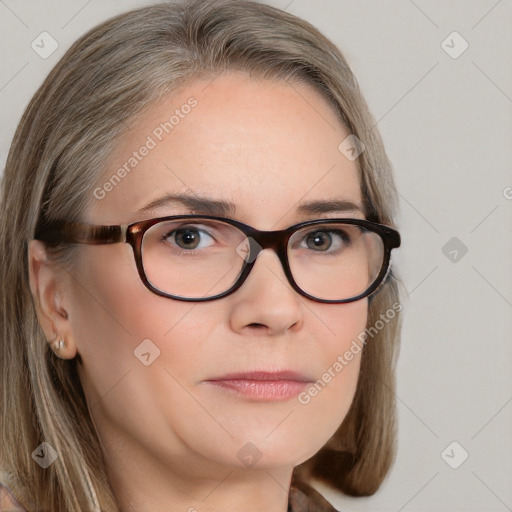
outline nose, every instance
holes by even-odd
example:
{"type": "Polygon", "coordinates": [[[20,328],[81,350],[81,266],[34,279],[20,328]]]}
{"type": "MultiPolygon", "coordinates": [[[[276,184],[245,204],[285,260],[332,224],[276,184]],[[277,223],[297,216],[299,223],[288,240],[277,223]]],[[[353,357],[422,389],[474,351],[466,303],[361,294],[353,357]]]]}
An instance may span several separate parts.
{"type": "Polygon", "coordinates": [[[301,328],[303,320],[302,304],[301,297],[289,284],[280,261],[276,253],[270,249],[260,251],[248,277],[241,287],[230,296],[233,303],[230,319],[232,329],[241,333],[249,330],[253,333],[268,335],[283,334],[290,330],[297,330],[301,328]]]}

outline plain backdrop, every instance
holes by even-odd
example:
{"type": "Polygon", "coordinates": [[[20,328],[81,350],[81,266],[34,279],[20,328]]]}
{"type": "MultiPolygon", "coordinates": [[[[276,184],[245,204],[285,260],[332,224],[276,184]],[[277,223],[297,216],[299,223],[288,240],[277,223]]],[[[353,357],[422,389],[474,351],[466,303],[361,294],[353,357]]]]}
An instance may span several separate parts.
{"type": "MultiPolygon", "coordinates": [[[[512,236],[512,3],[508,0],[362,0],[273,0],[267,2],[309,20],[340,47],[355,73],[377,123],[393,165],[401,199],[399,225],[404,242],[394,262],[405,288],[403,338],[398,368],[399,448],[396,464],[380,490],[370,498],[350,498],[317,485],[340,511],[475,511],[496,512],[512,510],[512,236]]],[[[0,0],[0,163],[3,168],[14,130],[31,96],[71,43],[93,26],[115,14],[151,3],[146,1],[55,0],[0,0]],[[59,47],[45,59],[30,45],[48,31],[59,47]]]]}

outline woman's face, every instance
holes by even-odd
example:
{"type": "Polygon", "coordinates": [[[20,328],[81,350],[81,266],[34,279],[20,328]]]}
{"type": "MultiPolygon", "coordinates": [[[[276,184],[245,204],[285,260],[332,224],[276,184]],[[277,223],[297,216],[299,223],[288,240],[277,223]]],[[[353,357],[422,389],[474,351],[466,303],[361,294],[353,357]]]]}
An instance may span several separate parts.
{"type": "MultiPolygon", "coordinates": [[[[360,366],[360,354],[333,376],[332,368],[367,324],[367,299],[347,304],[322,304],[300,296],[289,285],[277,255],[269,249],[260,253],[249,277],[239,290],[221,299],[199,303],[184,302],[157,296],[145,288],[138,275],[131,246],[122,244],[80,247],[64,305],[70,326],[66,341],[75,343],[84,365],[79,370],[92,417],[105,448],[144,467],[156,461],[183,474],[211,473],[223,468],[269,468],[296,465],[315,454],[335,432],[347,413],[354,395],[360,366]],[[324,380],[325,386],[307,401],[302,394],[272,399],[245,393],[211,382],[229,373],[294,371],[310,381],[324,380]],[[322,375],[331,368],[330,382],[322,375]]],[[[364,217],[357,168],[337,148],[349,134],[327,102],[312,87],[279,81],[257,81],[239,72],[226,74],[211,81],[198,81],[174,92],[132,123],[111,157],[84,221],[95,224],[120,224],[169,215],[218,212],[192,211],[183,204],[162,201],[144,208],[167,194],[184,194],[234,203],[236,209],[227,216],[262,230],[277,230],[313,218],[364,217]],[[311,214],[298,213],[301,203],[335,199],[354,203],[359,209],[311,214]],[[115,174],[123,177],[110,186],[104,184],[115,174]],[[124,164],[126,173],[117,173],[124,164]]],[[[305,383],[302,392],[312,387],[305,383]]]]}

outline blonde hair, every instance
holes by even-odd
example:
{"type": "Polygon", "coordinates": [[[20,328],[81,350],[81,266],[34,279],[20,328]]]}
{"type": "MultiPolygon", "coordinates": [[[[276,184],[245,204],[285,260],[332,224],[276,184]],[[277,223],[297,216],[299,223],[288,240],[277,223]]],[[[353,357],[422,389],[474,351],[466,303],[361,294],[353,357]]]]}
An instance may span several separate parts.
{"type": "MultiPolygon", "coordinates": [[[[4,287],[0,299],[0,337],[1,365],[0,402],[2,415],[0,476],[29,510],[81,512],[86,510],[119,511],[106,475],[101,446],[92,423],[77,372],[80,356],[72,360],[61,360],[52,353],[37,320],[28,281],[27,243],[33,238],[39,221],[63,219],[79,221],[92,200],[94,188],[104,170],[104,163],[130,120],[166,94],[192,79],[214,77],[225,71],[242,70],[256,77],[308,83],[322,93],[337,112],[341,120],[366,148],[357,160],[367,218],[393,227],[396,197],[391,168],[380,137],[351,70],[340,51],[310,24],[281,10],[255,2],[239,0],[182,0],[143,8],[112,18],[80,38],[66,53],[33,97],[19,124],[7,160],[0,197],[0,279],[4,287]],[[45,440],[60,454],[56,461],[44,470],[35,463],[30,454],[45,440]]],[[[399,317],[398,313],[364,346],[356,394],[348,414],[332,439],[313,458],[295,468],[293,481],[305,489],[310,478],[319,478],[349,495],[370,495],[378,489],[394,460],[396,438],[395,367],[399,343],[399,317]]],[[[399,302],[397,281],[393,273],[370,299],[368,325],[373,325],[382,313],[399,302]]],[[[59,258],[72,259],[73,247],[59,251],[59,258]]]]}

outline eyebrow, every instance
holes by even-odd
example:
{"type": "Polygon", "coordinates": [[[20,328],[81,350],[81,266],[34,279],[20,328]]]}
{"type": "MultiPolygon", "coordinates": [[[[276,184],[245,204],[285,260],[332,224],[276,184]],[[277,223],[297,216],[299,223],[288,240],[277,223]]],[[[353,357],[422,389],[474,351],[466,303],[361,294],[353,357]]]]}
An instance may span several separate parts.
{"type": "Polygon", "coordinates": [[[158,208],[171,206],[175,205],[180,206],[184,206],[188,209],[196,213],[227,217],[234,215],[237,206],[231,202],[202,197],[186,194],[165,194],[151,202],[137,211],[137,215],[150,212],[158,208]]]}
{"type": "MultiPolygon", "coordinates": [[[[173,204],[179,206],[184,206],[193,213],[224,217],[232,217],[235,215],[237,208],[235,203],[228,201],[196,196],[187,194],[165,194],[151,202],[137,211],[136,215],[146,214],[158,208],[173,206],[173,204]]],[[[314,200],[300,203],[296,209],[298,213],[306,215],[312,215],[334,213],[364,213],[362,207],[353,202],[343,199],[330,199],[326,200],[314,200]]]]}

